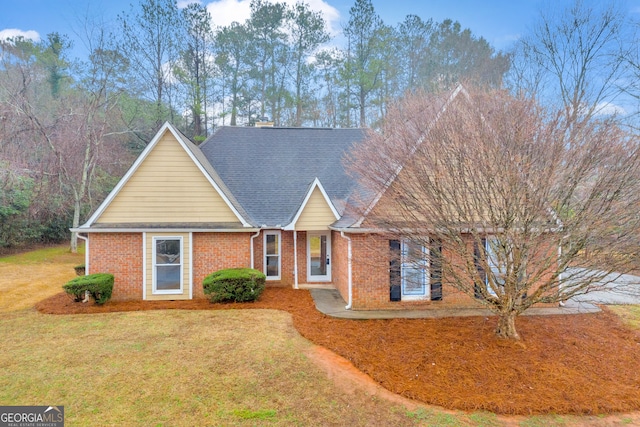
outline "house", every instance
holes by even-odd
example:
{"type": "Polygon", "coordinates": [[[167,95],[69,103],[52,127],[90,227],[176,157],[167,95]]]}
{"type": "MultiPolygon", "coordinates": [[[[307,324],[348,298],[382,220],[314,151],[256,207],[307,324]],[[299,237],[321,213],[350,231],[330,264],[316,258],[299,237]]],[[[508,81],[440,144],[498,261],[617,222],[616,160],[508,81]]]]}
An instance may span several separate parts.
{"type": "Polygon", "coordinates": [[[347,152],[367,136],[364,129],[280,128],[270,127],[221,127],[200,146],[194,144],[166,122],[110,194],[85,223],[75,230],[86,242],[86,273],[109,272],[115,275],[113,300],[178,300],[204,297],[202,283],[205,276],[220,269],[232,267],[253,267],[266,273],[267,286],[304,287],[322,285],[336,288],[352,310],[393,309],[410,307],[477,306],[477,302],[446,283],[436,261],[420,266],[403,264],[403,254],[413,251],[441,252],[439,248],[414,248],[410,242],[392,240],[366,226],[366,219],[349,208],[363,199],[362,191],[345,170],[343,159],[347,152]]]}

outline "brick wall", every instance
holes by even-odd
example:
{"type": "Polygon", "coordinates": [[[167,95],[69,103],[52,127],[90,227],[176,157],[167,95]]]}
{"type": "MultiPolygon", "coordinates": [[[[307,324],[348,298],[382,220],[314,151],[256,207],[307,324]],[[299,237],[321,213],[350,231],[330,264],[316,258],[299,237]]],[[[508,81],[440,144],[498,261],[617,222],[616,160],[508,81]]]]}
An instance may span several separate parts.
{"type": "Polygon", "coordinates": [[[192,256],[193,260],[193,298],[204,298],[202,283],[205,276],[215,271],[226,268],[245,267],[250,267],[250,233],[193,233],[193,252],[192,256]]]}
{"type": "MultiPolygon", "coordinates": [[[[294,283],[293,231],[280,231],[281,241],[281,263],[280,280],[267,280],[266,285],[269,286],[293,287],[294,283]]],[[[259,236],[254,239],[254,268],[260,271],[264,272],[264,231],[262,231],[259,236]]],[[[298,253],[307,246],[300,246],[306,244],[306,240],[303,235],[302,242],[300,238],[303,233],[299,233],[297,243],[298,253]]],[[[298,258],[299,279],[302,267],[300,263],[302,259],[298,258]]],[[[306,267],[306,263],[303,265],[306,267]]]]}
{"type": "Polygon", "coordinates": [[[110,273],[114,275],[114,286],[112,300],[142,300],[143,285],[143,266],[142,233],[90,233],[89,238],[89,273],[110,273]]]}
{"type": "MultiPolygon", "coordinates": [[[[348,240],[342,237],[339,232],[334,231],[332,234],[332,282],[334,286],[340,293],[344,300],[348,303],[348,240]]],[[[347,234],[346,237],[352,237],[352,235],[347,234]]]]}
{"type": "MultiPolygon", "coordinates": [[[[352,277],[353,281],[353,310],[394,309],[411,308],[422,309],[456,307],[482,307],[475,299],[456,289],[451,282],[444,273],[442,279],[442,289],[443,299],[439,301],[390,301],[389,288],[390,283],[389,272],[389,240],[379,235],[355,234],[347,235],[352,239],[353,267],[352,277]]],[[[346,301],[348,301],[348,276],[347,265],[335,268],[334,284],[346,301]]],[[[335,259],[338,252],[346,261],[347,241],[338,235],[334,240],[335,259]]],[[[444,259],[461,265],[460,260],[455,257],[453,252],[443,246],[443,255],[444,259]]],[[[553,257],[553,249],[546,248],[538,256],[553,257]]],[[[468,243],[471,249],[473,244],[469,238],[468,243]]],[[[549,304],[538,304],[543,307],[549,304]]]]}

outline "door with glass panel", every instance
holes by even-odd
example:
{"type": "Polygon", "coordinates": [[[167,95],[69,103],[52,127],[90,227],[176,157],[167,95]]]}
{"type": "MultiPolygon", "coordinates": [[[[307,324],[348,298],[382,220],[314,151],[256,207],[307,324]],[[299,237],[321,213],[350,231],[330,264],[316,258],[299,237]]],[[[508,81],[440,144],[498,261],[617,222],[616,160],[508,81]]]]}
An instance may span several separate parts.
{"type": "Polygon", "coordinates": [[[307,280],[310,282],[314,282],[331,281],[331,235],[328,233],[308,233],[307,244],[307,280]]]}

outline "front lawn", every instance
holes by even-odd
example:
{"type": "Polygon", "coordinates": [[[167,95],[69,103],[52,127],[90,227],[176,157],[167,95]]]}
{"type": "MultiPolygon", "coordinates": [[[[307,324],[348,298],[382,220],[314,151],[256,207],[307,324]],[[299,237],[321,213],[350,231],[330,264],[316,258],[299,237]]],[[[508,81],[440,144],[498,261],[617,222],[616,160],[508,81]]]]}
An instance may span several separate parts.
{"type": "MultiPolygon", "coordinates": [[[[73,302],[60,292],[38,304],[39,311],[95,312],[91,314],[53,316],[30,310],[8,310],[6,305],[0,313],[0,330],[4,339],[0,360],[0,405],[64,405],[69,425],[372,425],[531,426],[626,425],[640,422],[640,413],[610,414],[619,411],[637,411],[640,406],[640,337],[610,313],[569,316],[528,317],[518,320],[524,342],[510,343],[495,339],[491,333],[494,322],[483,318],[447,319],[404,319],[359,321],[329,318],[317,312],[307,291],[268,288],[256,304],[212,304],[207,301],[107,303],[103,306],[73,302]],[[389,389],[404,396],[452,408],[448,410],[385,397],[360,384],[345,384],[349,363],[334,359],[319,364],[311,343],[298,334],[341,355],[389,389]],[[459,409],[493,411],[505,414],[541,414],[532,416],[495,415],[489,412],[463,412],[459,409]],[[580,413],[589,415],[541,415],[562,412],[580,413]]],[[[23,272],[17,276],[40,275],[39,267],[31,263],[4,262],[23,272]]],[[[50,283],[50,294],[61,291],[61,283],[50,283]]]]}

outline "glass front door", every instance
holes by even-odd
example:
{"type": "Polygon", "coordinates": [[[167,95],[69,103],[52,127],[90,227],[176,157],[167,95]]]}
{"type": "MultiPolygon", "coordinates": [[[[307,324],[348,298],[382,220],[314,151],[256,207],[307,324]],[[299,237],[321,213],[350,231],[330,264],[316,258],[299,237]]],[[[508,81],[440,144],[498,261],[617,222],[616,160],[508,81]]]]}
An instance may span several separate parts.
{"type": "Polygon", "coordinates": [[[307,241],[307,250],[308,256],[307,263],[308,281],[310,282],[325,281],[331,281],[331,250],[330,233],[309,233],[307,241]]]}

